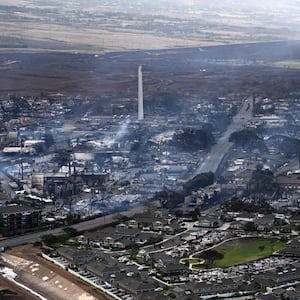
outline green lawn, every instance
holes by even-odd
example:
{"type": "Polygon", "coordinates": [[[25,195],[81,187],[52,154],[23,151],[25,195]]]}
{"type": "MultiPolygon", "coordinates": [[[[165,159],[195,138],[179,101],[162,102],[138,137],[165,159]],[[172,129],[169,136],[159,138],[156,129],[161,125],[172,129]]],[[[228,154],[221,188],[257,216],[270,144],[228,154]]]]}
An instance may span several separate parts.
{"type": "Polygon", "coordinates": [[[223,256],[223,258],[213,259],[208,259],[205,252],[195,256],[201,258],[205,258],[206,262],[205,266],[214,267],[220,267],[222,268],[234,265],[240,264],[251,261],[271,255],[274,252],[283,249],[287,243],[274,238],[242,238],[227,242],[217,247],[213,248],[217,256],[223,256]]]}

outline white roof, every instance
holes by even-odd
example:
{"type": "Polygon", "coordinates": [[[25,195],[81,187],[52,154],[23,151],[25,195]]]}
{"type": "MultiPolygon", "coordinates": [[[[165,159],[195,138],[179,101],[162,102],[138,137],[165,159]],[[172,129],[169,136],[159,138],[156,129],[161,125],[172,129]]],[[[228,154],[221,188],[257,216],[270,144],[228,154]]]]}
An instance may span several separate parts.
{"type": "Polygon", "coordinates": [[[29,153],[31,151],[28,149],[26,149],[22,147],[6,147],[3,149],[3,153],[21,153],[21,152],[25,153],[29,153]]]}

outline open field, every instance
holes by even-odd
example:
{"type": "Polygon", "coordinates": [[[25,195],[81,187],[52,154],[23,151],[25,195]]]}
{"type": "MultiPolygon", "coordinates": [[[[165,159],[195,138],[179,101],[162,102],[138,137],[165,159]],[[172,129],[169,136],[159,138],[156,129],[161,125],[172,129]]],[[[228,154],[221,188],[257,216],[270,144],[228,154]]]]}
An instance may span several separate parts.
{"type": "Polygon", "coordinates": [[[284,68],[299,69],[300,69],[300,60],[288,60],[284,61],[279,61],[274,63],[273,66],[284,68]]]}
{"type": "Polygon", "coordinates": [[[203,252],[198,256],[205,259],[207,263],[210,259],[214,261],[213,265],[216,267],[220,267],[222,268],[247,262],[256,260],[270,255],[276,251],[281,250],[285,247],[285,243],[277,239],[267,238],[240,238],[242,239],[233,240],[225,243],[210,250],[212,252],[208,254],[208,252],[203,252]],[[210,255],[211,259],[208,258],[210,255]]]}
{"type": "Polygon", "coordinates": [[[191,3],[184,1],[155,1],[143,0],[138,4],[120,0],[112,1],[105,0],[99,1],[87,1],[83,0],[62,2],[57,0],[49,2],[33,0],[3,0],[0,5],[0,48],[57,50],[72,52],[98,53],[142,49],[162,49],[184,47],[218,45],[281,40],[293,40],[300,39],[300,29],[299,25],[300,5],[295,1],[281,3],[269,0],[270,4],[263,5],[258,1],[252,1],[251,5],[235,1],[191,1],[191,3]]]}
{"type": "Polygon", "coordinates": [[[109,99],[135,99],[137,91],[137,65],[143,65],[145,97],[145,104],[155,96],[165,92],[183,97],[206,97],[212,90],[218,97],[222,94],[224,89],[233,92],[236,86],[240,87],[240,82],[243,82],[245,92],[248,87],[256,89],[267,80],[271,80],[272,76],[286,78],[299,78],[297,69],[276,68],[269,65],[278,61],[300,60],[299,54],[300,42],[277,42],[275,43],[264,43],[210,47],[161,50],[106,53],[101,55],[49,52],[24,52],[6,50],[0,51],[0,95],[14,94],[29,95],[38,95],[42,93],[61,93],[65,95],[105,96],[109,99]],[[275,47],[277,52],[272,52],[275,47]],[[214,89],[209,88],[214,84],[214,89]]]}

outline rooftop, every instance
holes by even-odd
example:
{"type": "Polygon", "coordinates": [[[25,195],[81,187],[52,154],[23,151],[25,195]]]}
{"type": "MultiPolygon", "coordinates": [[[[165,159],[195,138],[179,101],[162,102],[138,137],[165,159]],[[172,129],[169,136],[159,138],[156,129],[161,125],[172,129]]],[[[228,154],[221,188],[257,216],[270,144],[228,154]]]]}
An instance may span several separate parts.
{"type": "Polygon", "coordinates": [[[40,211],[40,209],[23,205],[11,205],[9,206],[0,206],[0,214],[9,214],[18,213],[29,212],[40,211]]]}

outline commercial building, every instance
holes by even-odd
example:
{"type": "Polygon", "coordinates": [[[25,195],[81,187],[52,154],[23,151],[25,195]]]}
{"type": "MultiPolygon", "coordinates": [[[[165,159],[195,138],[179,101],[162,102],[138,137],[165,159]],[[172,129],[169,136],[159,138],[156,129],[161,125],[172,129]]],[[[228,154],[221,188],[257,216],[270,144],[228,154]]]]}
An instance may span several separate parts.
{"type": "Polygon", "coordinates": [[[4,229],[9,230],[13,230],[26,229],[36,227],[40,225],[41,219],[41,210],[36,208],[25,206],[15,205],[10,206],[0,206],[0,214],[1,224],[4,229]]]}

